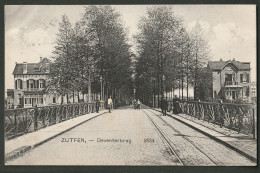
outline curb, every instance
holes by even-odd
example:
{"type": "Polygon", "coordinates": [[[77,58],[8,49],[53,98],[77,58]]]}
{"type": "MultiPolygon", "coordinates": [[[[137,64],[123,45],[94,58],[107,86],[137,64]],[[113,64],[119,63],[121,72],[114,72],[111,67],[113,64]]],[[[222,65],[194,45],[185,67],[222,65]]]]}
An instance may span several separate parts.
{"type": "Polygon", "coordinates": [[[23,155],[25,153],[32,150],[33,149],[56,137],[70,130],[71,130],[76,127],[90,120],[107,113],[108,112],[104,112],[102,113],[101,113],[95,116],[81,122],[63,131],[59,132],[56,134],[47,138],[42,141],[37,143],[30,146],[23,146],[13,151],[6,154],[5,155],[5,164],[8,161],[16,158],[23,155]]]}
{"type": "MultiPolygon", "coordinates": [[[[227,142],[220,139],[202,130],[186,122],[182,121],[182,120],[167,113],[168,116],[184,124],[205,135],[218,142],[235,151],[242,155],[248,159],[256,163],[257,163],[257,158],[254,157],[250,155],[238,148],[232,145],[227,142]]],[[[158,112],[160,112],[160,111],[153,108],[150,108],[158,112]]]]}

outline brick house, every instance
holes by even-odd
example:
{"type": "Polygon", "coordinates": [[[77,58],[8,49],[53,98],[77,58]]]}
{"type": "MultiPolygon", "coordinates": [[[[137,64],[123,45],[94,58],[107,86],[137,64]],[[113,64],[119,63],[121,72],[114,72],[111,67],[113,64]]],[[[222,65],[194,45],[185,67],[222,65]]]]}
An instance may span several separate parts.
{"type": "Polygon", "coordinates": [[[241,62],[234,60],[236,59],[225,61],[224,62],[221,58],[220,61],[209,61],[208,64],[208,68],[211,70],[212,74],[213,83],[212,88],[213,93],[212,91],[213,97],[211,97],[215,99],[221,97],[222,97],[222,99],[233,101],[240,98],[244,101],[246,101],[250,102],[251,100],[251,94],[250,89],[251,85],[250,74],[250,62],[241,62]]]}

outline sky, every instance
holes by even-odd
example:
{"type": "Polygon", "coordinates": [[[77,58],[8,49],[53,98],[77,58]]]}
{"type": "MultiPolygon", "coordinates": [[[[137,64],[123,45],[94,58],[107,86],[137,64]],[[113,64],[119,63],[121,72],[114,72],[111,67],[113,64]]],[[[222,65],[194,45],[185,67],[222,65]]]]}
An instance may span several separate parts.
{"type": "MultiPolygon", "coordinates": [[[[62,15],[66,14],[73,25],[79,20],[84,12],[84,6],[76,5],[28,5],[24,6],[20,5],[7,5],[5,8],[5,90],[14,88],[14,78],[12,74],[16,63],[28,62],[39,62],[40,57],[45,57],[50,58],[54,49],[58,27],[62,15]]],[[[189,32],[197,21],[201,24],[206,38],[211,49],[212,61],[217,61],[221,58],[225,61],[235,58],[235,60],[243,62],[251,62],[251,81],[256,81],[256,5],[172,5],[173,10],[175,15],[183,18],[183,22],[189,32]]],[[[138,32],[138,22],[142,16],[146,16],[146,9],[156,5],[113,5],[113,8],[122,15],[122,19],[129,32],[129,40],[133,41],[132,36],[138,32]]]]}

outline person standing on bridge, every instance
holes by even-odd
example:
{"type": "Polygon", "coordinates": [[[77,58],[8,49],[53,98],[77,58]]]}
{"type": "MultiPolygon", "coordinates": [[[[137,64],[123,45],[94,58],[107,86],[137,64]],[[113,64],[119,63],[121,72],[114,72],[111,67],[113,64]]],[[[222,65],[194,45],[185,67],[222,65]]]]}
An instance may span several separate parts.
{"type": "Polygon", "coordinates": [[[137,101],[137,109],[141,110],[140,109],[141,107],[141,103],[139,99],[137,101]]]}
{"type": "Polygon", "coordinates": [[[178,114],[180,111],[180,107],[179,106],[180,100],[177,96],[176,94],[175,97],[173,100],[173,114],[178,114]]]}
{"type": "Polygon", "coordinates": [[[107,105],[108,104],[109,113],[111,113],[111,111],[113,104],[113,100],[111,99],[111,95],[108,99],[107,105]]]}
{"type": "Polygon", "coordinates": [[[99,113],[100,103],[100,101],[98,97],[97,96],[96,105],[96,112],[99,113]]]}
{"type": "Polygon", "coordinates": [[[168,107],[168,103],[166,99],[164,98],[162,98],[161,103],[161,108],[163,116],[166,116],[166,111],[168,107]]]}

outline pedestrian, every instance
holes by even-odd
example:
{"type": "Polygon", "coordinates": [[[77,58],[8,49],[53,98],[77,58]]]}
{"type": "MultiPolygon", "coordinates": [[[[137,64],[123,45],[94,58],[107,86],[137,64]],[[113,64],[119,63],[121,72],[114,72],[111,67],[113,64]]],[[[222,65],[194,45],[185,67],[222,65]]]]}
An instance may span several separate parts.
{"type": "Polygon", "coordinates": [[[96,112],[99,113],[100,103],[99,97],[98,99],[97,97],[96,104],[96,112]]]}
{"type": "Polygon", "coordinates": [[[139,99],[137,101],[137,109],[139,109],[140,111],[141,105],[140,107],[141,103],[139,99]]]}
{"type": "Polygon", "coordinates": [[[180,101],[180,100],[177,96],[176,94],[175,97],[173,100],[173,114],[177,114],[181,112],[179,111],[180,109],[179,105],[180,101]]]}
{"type": "Polygon", "coordinates": [[[164,98],[162,98],[161,103],[161,108],[163,116],[166,116],[166,111],[168,107],[168,103],[166,99],[164,98]]]}
{"type": "Polygon", "coordinates": [[[111,99],[111,95],[108,99],[107,103],[108,105],[109,113],[111,113],[111,111],[113,104],[113,100],[111,99]]]}
{"type": "Polygon", "coordinates": [[[136,101],[135,98],[132,102],[133,108],[136,109],[136,101]]]}

